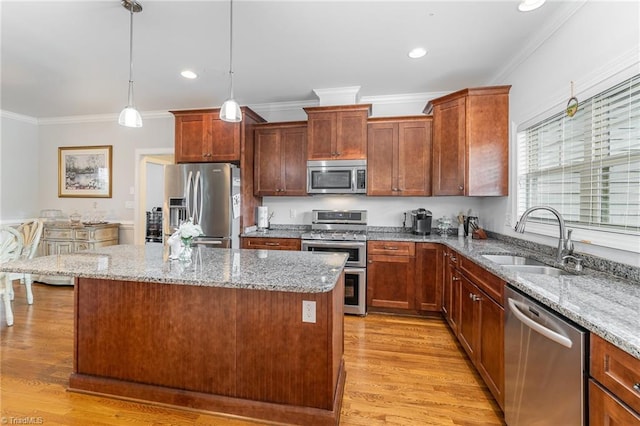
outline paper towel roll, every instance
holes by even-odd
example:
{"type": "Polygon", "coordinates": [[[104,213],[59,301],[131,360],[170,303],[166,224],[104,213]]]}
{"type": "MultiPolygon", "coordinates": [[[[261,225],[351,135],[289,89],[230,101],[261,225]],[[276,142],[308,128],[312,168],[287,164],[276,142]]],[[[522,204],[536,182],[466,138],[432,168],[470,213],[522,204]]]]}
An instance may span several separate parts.
{"type": "Polygon", "coordinates": [[[258,206],[257,209],[257,217],[256,224],[258,228],[262,228],[264,229],[268,228],[269,224],[269,220],[268,207],[266,206],[258,206]]]}

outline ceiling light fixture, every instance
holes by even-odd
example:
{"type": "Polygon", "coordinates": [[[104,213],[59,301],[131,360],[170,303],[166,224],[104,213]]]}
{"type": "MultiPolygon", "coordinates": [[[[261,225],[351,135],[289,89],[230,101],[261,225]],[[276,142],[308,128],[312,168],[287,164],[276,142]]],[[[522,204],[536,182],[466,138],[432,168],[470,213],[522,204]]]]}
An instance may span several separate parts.
{"type": "Polygon", "coordinates": [[[242,113],[239,104],[234,100],[233,69],[233,0],[230,0],[230,35],[229,39],[230,43],[229,54],[229,64],[230,86],[230,96],[223,104],[220,111],[220,119],[229,122],[238,122],[242,121],[242,113]]]}
{"type": "Polygon", "coordinates": [[[421,47],[417,47],[408,52],[408,56],[411,58],[415,59],[423,57],[427,54],[427,50],[421,47]]]}
{"type": "Polygon", "coordinates": [[[181,72],[181,76],[188,79],[195,79],[199,76],[196,73],[190,70],[184,70],[181,72]]]}
{"type": "Polygon", "coordinates": [[[142,121],[140,113],[135,109],[133,99],[133,18],[133,14],[142,11],[142,6],[135,0],[122,0],[121,5],[130,12],[130,61],[128,96],[128,104],[120,113],[118,121],[119,124],[128,127],[142,127],[142,121]]]}
{"type": "Polygon", "coordinates": [[[526,12],[534,10],[540,7],[544,4],[546,0],[522,0],[518,7],[518,10],[522,12],[526,12]]]}

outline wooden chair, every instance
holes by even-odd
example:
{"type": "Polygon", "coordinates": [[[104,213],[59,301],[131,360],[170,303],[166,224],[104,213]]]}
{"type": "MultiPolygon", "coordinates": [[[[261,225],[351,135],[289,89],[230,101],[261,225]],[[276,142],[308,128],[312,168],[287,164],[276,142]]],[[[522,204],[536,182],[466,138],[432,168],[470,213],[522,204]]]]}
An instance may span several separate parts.
{"type": "MultiPolygon", "coordinates": [[[[0,263],[3,263],[18,259],[22,255],[23,239],[22,233],[11,227],[7,226],[0,226],[0,263]]],[[[13,325],[13,314],[10,302],[12,289],[9,277],[9,273],[0,272],[0,294],[4,301],[4,308],[8,327],[13,325]]]]}
{"type": "MultiPolygon", "coordinates": [[[[37,219],[22,223],[17,229],[22,234],[24,242],[20,258],[23,259],[32,259],[36,254],[43,230],[43,222],[37,219]]],[[[14,300],[13,286],[11,284],[13,280],[20,279],[21,284],[24,284],[26,289],[27,302],[29,305],[33,304],[33,300],[32,285],[33,279],[31,274],[11,273],[9,275],[10,293],[10,299],[14,300]]]]}

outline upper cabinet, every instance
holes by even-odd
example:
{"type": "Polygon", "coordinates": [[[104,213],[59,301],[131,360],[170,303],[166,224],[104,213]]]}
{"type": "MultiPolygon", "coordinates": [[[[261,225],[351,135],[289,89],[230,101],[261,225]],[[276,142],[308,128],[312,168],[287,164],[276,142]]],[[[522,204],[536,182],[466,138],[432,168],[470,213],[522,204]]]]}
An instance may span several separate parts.
{"type": "Polygon", "coordinates": [[[240,162],[242,141],[248,123],[249,125],[265,121],[261,117],[248,108],[243,107],[243,121],[236,123],[222,121],[219,117],[219,109],[171,111],[175,118],[175,161],[179,163],[202,162],[240,162]]]}
{"type": "Polygon", "coordinates": [[[257,125],[255,129],[255,149],[254,176],[255,182],[254,187],[255,195],[264,196],[297,196],[306,195],[306,160],[307,138],[307,122],[289,122],[287,123],[268,123],[257,125]]]}
{"type": "Polygon", "coordinates": [[[311,107],[303,108],[308,116],[307,141],[308,145],[307,154],[307,160],[359,159],[367,159],[367,119],[371,110],[371,104],[311,107]]]}
{"type": "Polygon", "coordinates": [[[494,86],[489,87],[465,89],[431,101],[426,106],[425,113],[433,114],[433,130],[432,195],[501,196],[508,195],[509,131],[509,91],[511,86],[494,86]]]}
{"type": "Polygon", "coordinates": [[[368,130],[367,195],[380,196],[431,196],[431,157],[432,117],[426,116],[412,117],[376,118],[369,119],[368,130]]]}

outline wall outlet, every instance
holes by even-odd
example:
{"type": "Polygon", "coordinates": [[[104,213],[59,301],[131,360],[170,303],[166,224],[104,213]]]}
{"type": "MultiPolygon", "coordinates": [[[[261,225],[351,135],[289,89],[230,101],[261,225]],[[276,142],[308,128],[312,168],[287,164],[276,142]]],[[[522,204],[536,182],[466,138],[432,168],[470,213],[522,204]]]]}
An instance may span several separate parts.
{"type": "Polygon", "coordinates": [[[125,209],[134,209],[134,202],[132,201],[126,201],[125,204],[125,209]]]}
{"type": "Polygon", "coordinates": [[[316,301],[306,301],[302,300],[302,322],[311,323],[316,323],[316,301]]]}
{"type": "Polygon", "coordinates": [[[296,209],[290,209],[290,218],[296,218],[297,214],[297,213],[296,209]]]}

